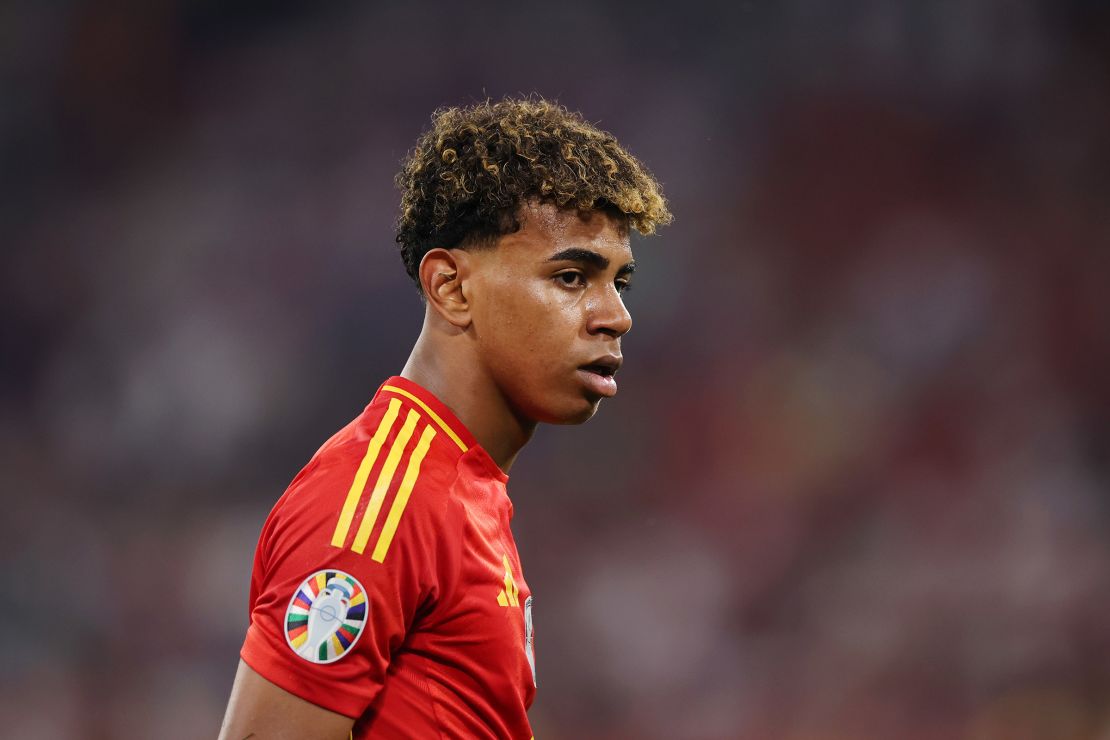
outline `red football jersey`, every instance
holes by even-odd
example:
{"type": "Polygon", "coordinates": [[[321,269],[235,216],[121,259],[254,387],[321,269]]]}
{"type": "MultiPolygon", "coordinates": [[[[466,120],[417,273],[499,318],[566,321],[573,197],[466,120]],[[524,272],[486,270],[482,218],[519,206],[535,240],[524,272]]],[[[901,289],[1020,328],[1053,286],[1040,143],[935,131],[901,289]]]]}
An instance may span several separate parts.
{"type": "Polygon", "coordinates": [[[505,488],[508,479],[448,408],[425,389],[401,377],[386,380],[364,412],[324,444],[279,500],[264,525],[256,551],[250,593],[250,624],[240,657],[267,680],[314,704],[356,719],[354,738],[531,738],[526,711],[535,697],[535,682],[530,590],[524,580],[510,526],[513,509],[505,488]]]}

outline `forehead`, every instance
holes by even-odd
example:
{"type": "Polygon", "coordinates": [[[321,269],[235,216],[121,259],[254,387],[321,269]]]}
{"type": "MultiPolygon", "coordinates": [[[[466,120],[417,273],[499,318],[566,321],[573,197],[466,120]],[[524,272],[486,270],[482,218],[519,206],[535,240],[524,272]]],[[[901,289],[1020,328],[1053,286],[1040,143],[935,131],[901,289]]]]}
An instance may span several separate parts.
{"type": "Polygon", "coordinates": [[[582,248],[597,252],[608,259],[618,267],[632,259],[628,226],[605,212],[597,210],[582,212],[572,209],[561,209],[550,203],[529,203],[521,208],[519,216],[520,230],[501,237],[502,257],[530,262],[547,260],[551,255],[569,248],[582,248]]]}

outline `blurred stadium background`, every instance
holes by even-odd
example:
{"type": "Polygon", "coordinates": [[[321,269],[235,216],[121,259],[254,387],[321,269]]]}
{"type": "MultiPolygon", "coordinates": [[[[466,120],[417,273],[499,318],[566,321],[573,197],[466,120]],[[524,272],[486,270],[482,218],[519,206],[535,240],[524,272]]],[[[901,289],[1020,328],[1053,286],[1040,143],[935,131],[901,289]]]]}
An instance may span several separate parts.
{"type": "Polygon", "coordinates": [[[9,0],[0,7],[0,233],[3,243],[0,367],[1,560],[9,585],[0,630],[0,734],[13,738],[214,738],[238,657],[253,546],[268,508],[319,443],[360,410],[381,380],[401,368],[422,313],[392,243],[397,163],[438,106],[534,91],[563,102],[616,134],[663,182],[677,218],[657,239],[637,241],[638,273],[620,395],[582,430],[542,428],[513,471],[516,534],[535,599],[540,693],[531,716],[539,739],[1110,739],[1110,16],[1106,2],[816,0],[598,4],[250,3],[9,0]]]}

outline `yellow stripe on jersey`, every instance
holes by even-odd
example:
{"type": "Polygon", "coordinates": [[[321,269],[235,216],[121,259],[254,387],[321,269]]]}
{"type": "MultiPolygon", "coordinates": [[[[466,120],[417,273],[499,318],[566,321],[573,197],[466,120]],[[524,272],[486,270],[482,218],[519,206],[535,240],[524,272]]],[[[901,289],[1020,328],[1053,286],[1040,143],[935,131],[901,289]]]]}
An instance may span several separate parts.
{"type": "Polygon", "coordinates": [[[385,496],[405,448],[412,435],[420,414],[414,410],[409,410],[405,423],[394,441],[381,470],[362,520],[351,548],[354,552],[361,554],[364,550],[381,508],[385,496]]]}
{"type": "Polygon", "coordinates": [[[464,452],[468,450],[467,446],[451,428],[445,423],[443,419],[430,408],[420,399],[411,393],[401,388],[389,385],[384,385],[382,390],[398,394],[407,398],[415,403],[438,424],[441,429],[453,440],[460,449],[464,452]]]}
{"type": "Polygon", "coordinates": [[[519,590],[513,577],[511,564],[506,553],[503,556],[503,564],[505,568],[504,582],[504,587],[498,595],[497,600],[498,604],[503,607],[514,606],[519,606],[519,590]]]}
{"type": "Polygon", "coordinates": [[[342,508],[331,543],[333,547],[343,548],[359,501],[364,491],[368,477],[376,461],[385,440],[388,436],[397,418],[401,404],[400,399],[392,399],[385,414],[370,441],[365,455],[355,475],[342,508]]]}
{"type": "Polygon", "coordinates": [[[420,472],[422,462],[436,434],[436,430],[429,423],[425,427],[417,444],[410,456],[408,464],[399,489],[394,500],[371,558],[379,563],[383,563],[420,472]]]}

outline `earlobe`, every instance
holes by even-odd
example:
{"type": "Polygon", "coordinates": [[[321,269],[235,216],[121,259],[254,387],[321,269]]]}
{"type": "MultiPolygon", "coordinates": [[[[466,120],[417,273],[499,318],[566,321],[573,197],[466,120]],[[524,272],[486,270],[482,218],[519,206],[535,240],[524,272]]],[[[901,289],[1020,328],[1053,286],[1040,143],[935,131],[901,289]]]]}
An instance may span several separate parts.
{"type": "Polygon", "coordinates": [[[465,251],[436,248],[429,251],[422,260],[418,272],[422,288],[428,304],[447,322],[460,329],[466,329],[471,322],[470,307],[463,288],[466,270],[465,251]]]}

